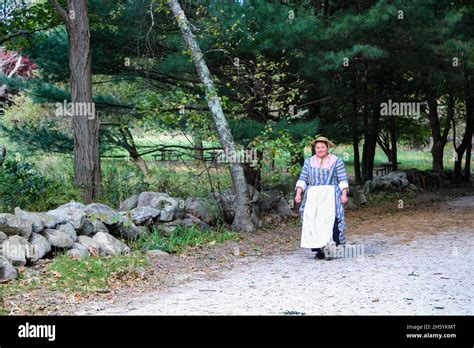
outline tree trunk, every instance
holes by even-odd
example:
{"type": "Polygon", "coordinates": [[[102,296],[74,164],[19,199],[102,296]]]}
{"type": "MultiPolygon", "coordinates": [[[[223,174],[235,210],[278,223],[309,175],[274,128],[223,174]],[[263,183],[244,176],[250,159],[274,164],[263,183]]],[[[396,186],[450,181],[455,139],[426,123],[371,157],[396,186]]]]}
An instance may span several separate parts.
{"type": "Polygon", "coordinates": [[[384,131],[380,131],[379,135],[377,138],[377,143],[380,147],[386,156],[388,161],[392,160],[391,159],[391,153],[390,140],[390,136],[387,136],[384,131]]]}
{"type": "Polygon", "coordinates": [[[354,165],[355,179],[356,185],[362,184],[362,180],[360,166],[359,142],[358,116],[358,110],[357,106],[358,100],[356,93],[355,77],[354,75],[353,82],[353,92],[354,94],[352,100],[352,137],[354,157],[354,165]]]}
{"type": "MultiPolygon", "coordinates": [[[[470,182],[471,172],[470,166],[472,149],[472,139],[470,144],[469,142],[467,149],[466,150],[466,157],[464,171],[464,181],[466,182],[470,182]]],[[[472,138],[472,127],[471,129],[471,140],[472,138]]]]}
{"type": "Polygon", "coordinates": [[[368,152],[367,150],[369,134],[369,123],[368,119],[369,105],[368,89],[367,82],[367,68],[365,67],[364,75],[363,80],[364,81],[363,88],[364,93],[363,97],[364,99],[363,126],[364,140],[362,152],[362,181],[365,182],[368,180],[370,180],[366,165],[367,161],[367,156],[368,152]]]}
{"type": "Polygon", "coordinates": [[[1,145],[0,148],[0,166],[4,164],[3,163],[6,157],[7,153],[7,151],[5,145],[1,145]]]}
{"type": "Polygon", "coordinates": [[[139,155],[138,156],[132,157],[132,159],[135,164],[141,171],[145,177],[147,177],[149,173],[148,167],[144,159],[139,155]]]}
{"type": "Polygon", "coordinates": [[[142,172],[145,177],[147,177],[149,173],[148,167],[145,160],[140,155],[137,148],[132,134],[129,128],[126,126],[119,130],[122,136],[122,141],[118,143],[120,145],[126,148],[130,155],[134,163],[142,172]]]}
{"type": "MultiPolygon", "coordinates": [[[[461,142],[459,146],[456,146],[455,140],[456,140],[454,135],[453,144],[456,152],[456,156],[454,166],[454,181],[459,182],[463,181],[468,182],[470,181],[470,166],[472,146],[472,140],[474,128],[474,99],[473,90],[470,81],[470,76],[466,68],[464,71],[464,92],[466,107],[466,125],[464,134],[461,142]],[[462,159],[466,151],[466,157],[465,161],[464,172],[462,170],[462,159]]],[[[453,121],[453,131],[455,135],[455,126],[453,121]]]]}
{"type": "Polygon", "coordinates": [[[362,178],[364,182],[373,178],[374,161],[380,122],[380,105],[379,94],[382,86],[377,86],[375,93],[375,98],[372,104],[372,116],[370,124],[368,120],[368,111],[369,103],[367,91],[367,87],[365,85],[365,96],[364,129],[364,143],[363,147],[362,174],[362,178]]]}
{"type": "Polygon", "coordinates": [[[394,117],[395,116],[390,116],[389,125],[390,123],[390,139],[391,143],[390,154],[390,162],[392,163],[392,167],[393,171],[397,171],[398,170],[397,157],[397,134],[396,121],[394,117]]]}
{"type": "Polygon", "coordinates": [[[430,95],[428,99],[428,103],[429,109],[428,115],[430,123],[432,136],[433,140],[433,144],[431,149],[432,157],[432,171],[443,171],[443,158],[444,144],[441,140],[439,119],[438,114],[437,107],[437,103],[436,99],[434,95],[430,95]]]}
{"type": "Polygon", "coordinates": [[[95,109],[92,99],[90,32],[86,0],[67,0],[67,12],[60,6],[57,0],[51,0],[53,5],[62,18],[66,25],[69,41],[69,61],[71,78],[71,100],[73,107],[72,119],[74,136],[74,163],[75,185],[83,191],[83,198],[86,203],[93,201],[99,194],[101,174],[99,151],[99,121],[95,114],[95,109]],[[94,111],[92,115],[87,111],[94,111]]]}
{"type": "Polygon", "coordinates": [[[195,151],[195,159],[202,162],[204,159],[203,143],[201,135],[196,132],[194,136],[195,142],[194,141],[195,151]]]}
{"type": "MultiPolygon", "coordinates": [[[[177,0],[168,0],[168,3],[177,21],[185,41],[190,50],[195,65],[199,76],[204,85],[209,108],[210,109],[220,142],[221,146],[229,151],[235,152],[235,144],[227,121],[224,115],[219,99],[218,94],[201,50],[198,45],[190,28],[189,23],[180,5],[177,0]]],[[[231,175],[236,195],[235,217],[232,226],[233,230],[244,232],[254,232],[259,224],[258,219],[254,212],[247,185],[242,164],[240,163],[231,163],[231,175]]]]}
{"type": "MultiPolygon", "coordinates": [[[[255,188],[255,190],[260,191],[261,191],[262,187],[261,178],[261,166],[263,158],[263,152],[259,150],[256,151],[257,155],[257,166],[252,166],[252,163],[244,163],[244,174],[246,178],[247,183],[255,188]]],[[[246,150],[251,150],[250,148],[246,150]]]]}
{"type": "Polygon", "coordinates": [[[471,175],[471,171],[470,167],[472,147],[472,140],[474,133],[474,90],[471,83],[471,79],[473,78],[472,70],[468,70],[465,66],[464,73],[464,90],[466,105],[466,125],[465,132],[463,138],[463,144],[466,144],[466,157],[464,171],[464,181],[469,183],[471,175]]]}
{"type": "MultiPolygon", "coordinates": [[[[379,103],[374,103],[372,113],[372,117],[370,125],[370,129],[368,133],[369,138],[366,139],[367,143],[366,152],[367,150],[366,161],[364,167],[366,175],[367,180],[371,180],[373,177],[373,173],[375,154],[378,134],[379,130],[380,114],[380,110],[379,103]]],[[[378,98],[375,99],[378,100],[378,98]]]]}
{"type": "Polygon", "coordinates": [[[445,128],[442,131],[437,108],[437,103],[436,96],[432,91],[428,96],[428,104],[429,110],[428,114],[431,130],[433,141],[433,145],[431,151],[433,159],[432,166],[432,170],[438,172],[444,170],[443,158],[444,152],[444,148],[447,142],[447,139],[450,128],[453,115],[448,114],[445,128]]]}
{"type": "Polygon", "coordinates": [[[324,0],[322,1],[323,11],[323,17],[326,19],[328,17],[329,13],[329,0],[324,0]]]}

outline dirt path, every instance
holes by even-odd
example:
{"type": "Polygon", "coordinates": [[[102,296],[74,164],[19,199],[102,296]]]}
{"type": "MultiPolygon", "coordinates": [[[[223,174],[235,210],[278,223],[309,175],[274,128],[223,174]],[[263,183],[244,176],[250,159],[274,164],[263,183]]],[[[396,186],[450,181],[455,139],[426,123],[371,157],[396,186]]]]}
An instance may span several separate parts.
{"type": "MultiPolygon", "coordinates": [[[[193,274],[187,281],[172,288],[145,292],[117,299],[113,305],[103,300],[81,305],[73,314],[128,315],[246,315],[268,315],[291,314],[324,315],[340,314],[345,315],[411,314],[426,315],[474,314],[474,303],[472,297],[474,290],[474,196],[468,196],[422,210],[378,214],[373,212],[361,216],[348,214],[349,229],[347,233],[349,243],[358,245],[363,254],[352,258],[337,258],[329,261],[315,260],[307,249],[298,248],[294,251],[283,251],[277,255],[263,257],[251,256],[235,260],[234,266],[230,270],[218,272],[210,278],[199,273],[193,274]]],[[[294,233],[298,234],[301,228],[294,228],[294,233]]]]}

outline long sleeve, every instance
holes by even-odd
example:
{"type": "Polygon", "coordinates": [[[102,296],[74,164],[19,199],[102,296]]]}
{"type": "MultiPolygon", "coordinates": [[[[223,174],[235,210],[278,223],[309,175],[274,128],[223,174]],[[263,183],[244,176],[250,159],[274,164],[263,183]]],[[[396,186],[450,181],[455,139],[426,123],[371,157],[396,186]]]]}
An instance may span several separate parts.
{"type": "Polygon", "coordinates": [[[295,192],[297,189],[297,187],[301,187],[303,190],[304,191],[306,189],[307,185],[308,174],[309,166],[309,159],[305,159],[303,167],[300,175],[295,187],[295,192]]]}
{"type": "Polygon", "coordinates": [[[338,159],[336,163],[336,173],[338,181],[338,185],[341,190],[345,189],[346,187],[349,191],[349,185],[344,163],[341,159],[338,159]]]}

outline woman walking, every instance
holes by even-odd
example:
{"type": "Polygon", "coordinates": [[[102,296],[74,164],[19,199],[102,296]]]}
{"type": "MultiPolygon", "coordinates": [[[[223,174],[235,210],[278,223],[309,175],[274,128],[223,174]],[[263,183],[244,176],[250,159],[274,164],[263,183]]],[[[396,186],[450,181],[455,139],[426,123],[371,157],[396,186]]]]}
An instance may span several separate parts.
{"type": "Polygon", "coordinates": [[[329,153],[329,147],[335,147],[334,143],[322,136],[318,136],[310,143],[315,146],[316,154],[311,157],[305,159],[303,167],[295,188],[296,192],[295,203],[301,203],[299,211],[302,224],[301,247],[310,249],[316,253],[316,258],[322,259],[331,246],[345,244],[345,222],[343,204],[347,203],[347,195],[349,187],[344,164],[340,158],[329,153]],[[300,196],[304,190],[304,198],[300,196]]]}

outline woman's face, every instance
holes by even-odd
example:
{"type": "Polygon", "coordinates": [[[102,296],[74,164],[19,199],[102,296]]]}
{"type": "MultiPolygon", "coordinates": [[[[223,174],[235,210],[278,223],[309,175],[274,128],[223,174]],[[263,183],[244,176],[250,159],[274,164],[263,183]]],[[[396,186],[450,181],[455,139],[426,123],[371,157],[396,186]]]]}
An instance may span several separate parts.
{"type": "Polygon", "coordinates": [[[327,155],[328,153],[328,148],[325,142],[317,142],[315,147],[316,153],[318,157],[323,157],[327,155]]]}

